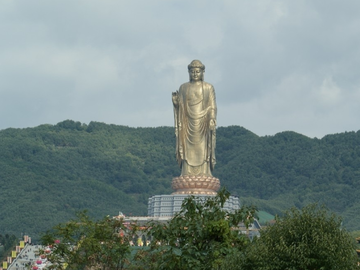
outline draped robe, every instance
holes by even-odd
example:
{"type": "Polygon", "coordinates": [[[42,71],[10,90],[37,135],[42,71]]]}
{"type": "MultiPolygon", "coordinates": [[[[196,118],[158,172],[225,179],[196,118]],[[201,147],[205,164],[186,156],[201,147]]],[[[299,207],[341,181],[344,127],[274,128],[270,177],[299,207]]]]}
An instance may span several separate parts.
{"type": "Polygon", "coordinates": [[[212,176],[211,172],[214,168],[216,161],[215,155],[216,137],[216,132],[215,128],[217,111],[215,93],[213,86],[209,83],[203,82],[197,83],[189,82],[181,85],[179,91],[177,92],[178,98],[177,104],[174,103],[174,110],[176,142],[176,158],[182,170],[181,175],[201,175],[212,176]],[[212,131],[210,128],[210,121],[214,120],[214,127],[212,131]]]}

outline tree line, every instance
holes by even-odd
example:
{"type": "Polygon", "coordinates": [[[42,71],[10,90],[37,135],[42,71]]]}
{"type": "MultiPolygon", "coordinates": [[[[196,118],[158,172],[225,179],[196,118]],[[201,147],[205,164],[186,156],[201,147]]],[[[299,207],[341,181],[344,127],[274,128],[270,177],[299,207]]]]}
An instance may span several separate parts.
{"type": "MultiPolygon", "coordinates": [[[[90,217],[100,217],[106,215],[116,215],[120,210],[127,215],[146,215],[148,198],[156,194],[171,194],[171,180],[180,174],[175,157],[175,136],[173,127],[137,128],[94,122],[86,124],[70,120],[66,120],[55,125],[42,125],[33,128],[17,129],[10,128],[0,131],[0,233],[16,234],[25,233],[36,239],[41,232],[57,223],[73,218],[78,210],[88,209],[90,217]]],[[[259,136],[240,126],[230,126],[217,128],[217,163],[214,174],[231,193],[240,197],[241,203],[257,205],[259,209],[274,214],[280,214],[290,206],[300,208],[314,202],[326,205],[331,210],[343,216],[343,225],[350,230],[359,230],[360,218],[357,214],[360,208],[360,192],[358,188],[360,180],[360,132],[350,132],[328,135],[322,138],[310,138],[294,132],[282,132],[272,136],[259,136]]]]}

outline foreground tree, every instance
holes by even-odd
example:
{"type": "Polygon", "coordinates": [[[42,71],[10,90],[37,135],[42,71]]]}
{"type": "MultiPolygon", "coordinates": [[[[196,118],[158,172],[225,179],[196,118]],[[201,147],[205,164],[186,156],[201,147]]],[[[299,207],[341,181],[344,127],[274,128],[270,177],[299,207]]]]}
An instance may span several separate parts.
{"type": "Polygon", "coordinates": [[[53,230],[48,232],[42,236],[42,244],[52,246],[52,252],[47,257],[52,264],[49,269],[62,269],[66,265],[66,269],[73,270],[92,269],[115,270],[124,269],[130,254],[130,247],[129,242],[134,232],[135,228],[129,228],[125,227],[122,220],[118,220],[106,217],[99,221],[93,221],[87,216],[85,212],[78,213],[77,219],[71,221],[65,224],[56,225],[53,230]]]}
{"type": "Polygon", "coordinates": [[[152,223],[148,232],[153,238],[151,244],[150,250],[139,251],[136,257],[137,260],[132,269],[175,269],[217,269],[222,263],[226,256],[233,253],[238,249],[242,250],[249,241],[248,238],[237,230],[239,224],[242,223],[246,226],[250,225],[253,220],[254,214],[256,210],[255,207],[244,207],[232,213],[223,210],[222,208],[229,197],[230,193],[223,188],[217,196],[208,198],[204,200],[191,196],[184,200],[181,210],[167,224],[152,223]]]}
{"type": "Polygon", "coordinates": [[[261,231],[261,237],[250,246],[248,248],[245,253],[240,253],[235,256],[230,257],[228,261],[223,265],[223,269],[242,269],[271,270],[286,269],[290,270],[315,269],[345,269],[349,270],[354,269],[358,269],[357,264],[357,256],[355,250],[355,241],[346,230],[341,228],[341,219],[333,214],[329,213],[326,208],[311,204],[300,210],[293,208],[285,213],[283,217],[277,219],[275,224],[261,231]]]}

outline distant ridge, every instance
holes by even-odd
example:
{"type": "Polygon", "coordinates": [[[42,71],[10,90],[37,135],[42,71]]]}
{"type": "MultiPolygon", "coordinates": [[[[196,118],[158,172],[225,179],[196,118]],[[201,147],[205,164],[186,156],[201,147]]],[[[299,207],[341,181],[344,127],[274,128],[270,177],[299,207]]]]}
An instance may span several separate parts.
{"type": "MultiPolygon", "coordinates": [[[[115,215],[120,211],[127,215],[146,215],[148,197],[157,194],[171,194],[171,179],[180,173],[174,154],[175,139],[173,127],[137,128],[94,122],[84,124],[70,120],[66,120],[55,125],[42,125],[33,128],[17,129],[11,128],[0,131],[0,234],[8,233],[38,235],[58,223],[70,219],[77,210],[88,209],[90,215],[101,218],[106,215],[115,215]]],[[[313,139],[291,131],[281,132],[273,136],[261,137],[242,127],[235,126],[217,128],[217,163],[214,174],[234,195],[238,195],[243,203],[255,203],[260,209],[275,215],[292,206],[301,207],[311,202],[323,203],[344,218],[344,226],[351,230],[360,230],[360,190],[360,132],[347,132],[325,136],[321,139],[313,139]]]]}

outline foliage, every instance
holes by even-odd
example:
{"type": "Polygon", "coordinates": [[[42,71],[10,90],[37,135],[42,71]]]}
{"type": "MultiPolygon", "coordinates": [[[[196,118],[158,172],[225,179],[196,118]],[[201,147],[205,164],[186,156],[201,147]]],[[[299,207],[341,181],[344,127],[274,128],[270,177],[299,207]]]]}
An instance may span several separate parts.
{"type": "MultiPolygon", "coordinates": [[[[66,120],[55,125],[43,125],[33,128],[0,130],[0,234],[29,234],[35,242],[39,233],[59,223],[73,218],[77,211],[88,209],[91,217],[114,215],[121,211],[127,215],[146,215],[148,198],[154,195],[171,193],[171,179],[181,173],[175,158],[175,142],[174,129],[170,127],[146,128],[137,128],[94,122],[84,124],[70,120],[66,120]]],[[[273,136],[260,137],[242,127],[232,126],[217,128],[217,163],[214,174],[231,193],[240,197],[243,203],[256,205],[261,209],[274,215],[279,214],[290,206],[302,207],[310,203],[318,202],[344,217],[344,226],[350,230],[360,230],[360,188],[360,132],[347,132],[339,134],[328,135],[321,139],[311,138],[289,131],[279,133],[273,136]]]]}
{"type": "Polygon", "coordinates": [[[279,214],[290,206],[302,207],[315,202],[326,205],[330,209],[343,217],[345,227],[352,230],[359,229],[360,219],[357,214],[360,210],[360,191],[357,187],[360,183],[360,132],[347,132],[339,134],[328,135],[321,139],[314,138],[312,139],[297,133],[288,131],[279,133],[273,136],[259,137],[241,127],[232,126],[217,129],[218,145],[216,173],[221,180],[223,186],[241,198],[243,202],[255,204],[261,209],[272,214],[279,214]]]}
{"type": "Polygon", "coordinates": [[[175,158],[171,154],[175,151],[172,142],[173,131],[169,128],[132,128],[93,122],[87,125],[68,120],[55,125],[43,125],[35,128],[19,129],[8,129],[0,131],[0,232],[19,235],[23,233],[29,234],[36,241],[40,233],[56,224],[73,218],[76,212],[88,209],[91,217],[102,216],[107,214],[114,215],[121,211],[127,215],[145,215],[147,211],[147,200],[151,195],[171,193],[171,179],[178,169],[175,158]]]}
{"type": "Polygon", "coordinates": [[[185,199],[180,212],[175,215],[169,222],[163,223],[152,222],[148,224],[147,234],[152,238],[150,247],[140,247],[136,249],[130,248],[130,242],[137,231],[136,225],[131,228],[125,227],[123,221],[111,219],[107,217],[102,220],[94,222],[84,213],[80,213],[77,219],[64,224],[57,225],[51,232],[47,232],[42,238],[44,245],[53,244],[53,251],[47,258],[54,263],[53,269],[61,269],[65,262],[68,269],[102,269],[107,270],[114,269],[127,269],[131,270],[150,269],[218,269],[275,270],[286,269],[290,270],[325,269],[358,269],[354,238],[346,230],[341,227],[341,219],[323,206],[311,204],[300,210],[293,208],[285,212],[284,216],[276,218],[276,223],[261,230],[261,237],[250,242],[248,238],[235,229],[242,221],[246,227],[253,221],[253,216],[256,211],[255,207],[244,207],[233,214],[221,209],[230,194],[223,188],[217,196],[208,198],[204,200],[192,196],[185,199]],[[119,231],[123,233],[121,237],[119,231]]]}
{"type": "Polygon", "coordinates": [[[246,227],[252,222],[256,207],[243,207],[235,212],[231,213],[221,209],[231,194],[223,188],[217,195],[204,199],[191,196],[184,200],[181,210],[167,223],[150,222],[147,226],[147,233],[152,237],[151,246],[136,250],[131,250],[130,243],[138,228],[134,225],[131,227],[125,226],[123,220],[118,220],[107,217],[99,221],[92,221],[85,212],[78,213],[78,218],[65,223],[57,225],[42,236],[42,245],[52,245],[52,252],[47,257],[49,261],[53,263],[52,269],[61,269],[65,263],[68,269],[133,269],[210,269],[219,267],[226,256],[238,250],[242,250],[249,242],[248,238],[235,229],[241,223],[246,227]]]}
{"type": "Polygon", "coordinates": [[[15,247],[17,243],[17,239],[15,235],[11,235],[7,234],[4,235],[0,234],[0,262],[4,259],[6,259],[6,255],[15,247]]]}
{"type": "Polygon", "coordinates": [[[253,216],[256,209],[253,207],[243,207],[239,210],[233,213],[222,210],[223,205],[230,194],[223,188],[216,197],[210,197],[203,200],[192,196],[185,199],[180,210],[167,224],[151,223],[149,232],[152,237],[151,250],[142,255],[147,269],[215,269],[222,263],[225,256],[231,253],[236,249],[241,249],[249,242],[247,237],[235,229],[240,223],[244,223],[247,227],[253,220],[253,216]]]}
{"type": "Polygon", "coordinates": [[[355,241],[345,229],[341,228],[341,219],[334,214],[330,213],[324,206],[320,207],[316,204],[311,204],[300,210],[293,208],[286,212],[284,216],[277,219],[275,224],[266,228],[261,231],[261,237],[250,246],[244,254],[239,254],[235,257],[230,258],[227,264],[222,267],[231,267],[233,269],[253,269],[262,270],[292,269],[296,270],[309,269],[358,269],[357,264],[357,256],[355,250],[355,241]]]}
{"type": "Polygon", "coordinates": [[[52,264],[48,269],[62,269],[63,265],[67,265],[66,269],[72,270],[87,269],[94,269],[113,270],[124,269],[130,255],[130,247],[129,242],[136,227],[130,228],[124,226],[123,221],[106,217],[99,221],[93,221],[86,215],[86,211],[78,214],[78,218],[66,223],[55,226],[53,230],[48,232],[42,236],[42,243],[47,246],[52,245],[52,253],[46,256],[52,264]]]}

